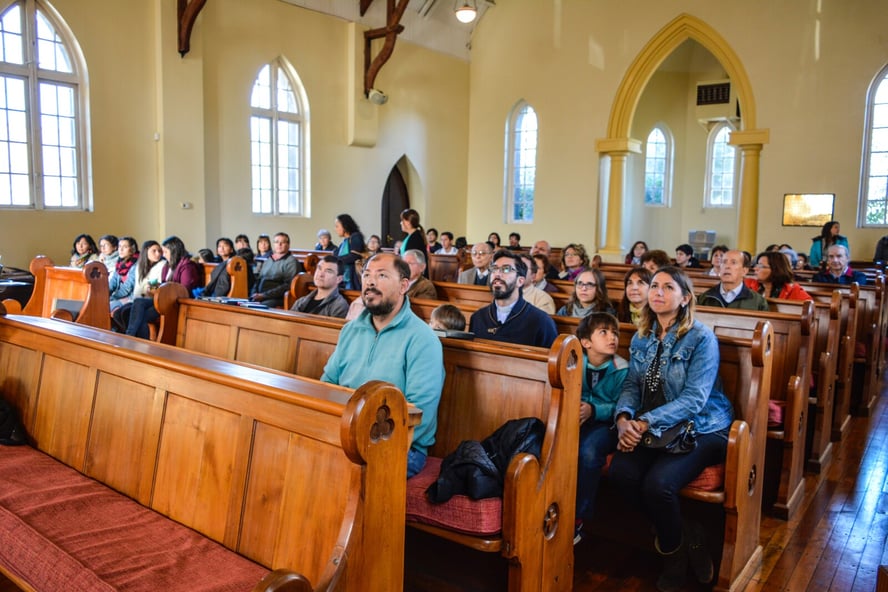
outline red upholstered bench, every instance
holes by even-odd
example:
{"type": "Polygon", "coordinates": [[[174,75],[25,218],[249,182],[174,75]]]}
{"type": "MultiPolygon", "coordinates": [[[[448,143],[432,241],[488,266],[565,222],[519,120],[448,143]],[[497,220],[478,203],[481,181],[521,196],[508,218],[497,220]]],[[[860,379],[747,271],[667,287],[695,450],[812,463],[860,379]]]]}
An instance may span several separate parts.
{"type": "MultiPolygon", "coordinates": [[[[465,495],[456,495],[447,502],[440,504],[431,503],[425,494],[426,490],[437,478],[440,472],[441,458],[428,457],[426,465],[420,473],[407,481],[407,520],[439,527],[470,535],[481,536],[492,536],[500,533],[502,529],[502,497],[473,500],[465,495]]],[[[721,491],[724,486],[724,463],[708,467],[693,481],[686,486],[686,490],[696,490],[706,492],[721,491]]],[[[606,475],[612,455],[610,455],[603,470],[606,475]]]]}
{"type": "Polygon", "coordinates": [[[0,563],[14,570],[17,577],[37,590],[144,591],[249,591],[267,574],[269,570],[140,504],[28,446],[0,448],[0,546],[0,563]]]}

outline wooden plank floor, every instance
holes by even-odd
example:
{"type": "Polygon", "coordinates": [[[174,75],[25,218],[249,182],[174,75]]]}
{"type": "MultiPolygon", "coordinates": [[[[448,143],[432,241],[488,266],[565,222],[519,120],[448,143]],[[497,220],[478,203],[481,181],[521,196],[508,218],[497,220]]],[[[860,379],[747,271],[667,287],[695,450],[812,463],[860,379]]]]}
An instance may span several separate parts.
{"type": "MultiPolygon", "coordinates": [[[[882,393],[870,417],[854,417],[847,438],[836,446],[834,462],[826,475],[806,475],[804,500],[798,514],[790,522],[763,515],[761,534],[764,556],[762,567],[747,587],[746,592],[800,591],[823,592],[874,591],[879,564],[888,564],[888,414],[888,398],[883,380],[882,393]]],[[[505,563],[417,533],[408,528],[407,573],[405,589],[409,592],[505,591],[505,563]],[[442,556],[447,558],[445,572],[440,569],[442,556]]],[[[606,540],[587,539],[575,548],[575,575],[574,588],[575,592],[653,591],[660,560],[651,552],[606,540]]],[[[689,591],[706,590],[704,586],[688,584],[689,591]]]]}
{"type": "MultiPolygon", "coordinates": [[[[836,447],[835,459],[828,473],[821,476],[806,475],[805,494],[801,509],[792,521],[784,521],[767,516],[763,517],[761,535],[764,552],[763,565],[745,592],[803,591],[816,592],[872,592],[875,588],[878,565],[888,563],[888,424],[888,399],[883,382],[882,395],[869,418],[853,418],[848,437],[836,447]]],[[[406,590],[410,592],[491,592],[505,589],[506,564],[498,558],[470,551],[408,528],[406,590]]],[[[589,539],[575,548],[575,592],[653,591],[659,565],[659,559],[651,552],[609,541],[589,539]]],[[[0,576],[0,592],[16,592],[17,588],[0,576]]],[[[687,587],[691,592],[707,588],[694,584],[687,587]]]]}

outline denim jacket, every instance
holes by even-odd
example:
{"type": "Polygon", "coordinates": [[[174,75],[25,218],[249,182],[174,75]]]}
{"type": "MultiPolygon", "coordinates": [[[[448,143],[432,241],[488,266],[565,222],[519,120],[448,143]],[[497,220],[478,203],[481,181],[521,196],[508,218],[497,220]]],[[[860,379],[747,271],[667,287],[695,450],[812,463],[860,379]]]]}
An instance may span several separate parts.
{"type": "MultiPolygon", "coordinates": [[[[649,431],[656,436],[678,423],[690,419],[694,420],[695,432],[702,434],[711,433],[727,429],[733,420],[733,406],[723,392],[718,374],[720,358],[717,339],[713,332],[699,321],[695,320],[690,330],[678,340],[675,326],[670,329],[663,340],[663,351],[660,359],[666,403],[636,418],[649,422],[649,431]]],[[[630,344],[630,362],[629,372],[623,384],[621,396],[617,402],[614,417],[627,412],[633,419],[642,402],[642,388],[645,372],[655,357],[659,343],[656,334],[659,329],[655,326],[649,336],[641,337],[637,332],[630,344]]]]}

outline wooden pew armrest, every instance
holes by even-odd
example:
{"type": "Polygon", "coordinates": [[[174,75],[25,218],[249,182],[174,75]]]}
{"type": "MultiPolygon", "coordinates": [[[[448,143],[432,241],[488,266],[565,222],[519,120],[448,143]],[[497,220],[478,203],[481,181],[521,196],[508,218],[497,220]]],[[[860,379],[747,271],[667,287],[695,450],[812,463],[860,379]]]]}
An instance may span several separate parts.
{"type": "Polygon", "coordinates": [[[541,487],[541,469],[539,460],[530,453],[516,454],[510,461],[505,477],[502,510],[502,529],[503,547],[502,554],[506,557],[517,557],[527,555],[530,546],[539,544],[538,536],[533,536],[537,531],[538,521],[544,521],[546,509],[541,507],[545,488],[541,487]]]}
{"type": "Polygon", "coordinates": [[[736,509],[748,497],[741,494],[753,490],[760,478],[763,467],[755,467],[752,435],[748,424],[742,420],[734,420],[730,428],[725,465],[725,500],[724,504],[726,509],[736,509]]]}
{"type": "Polygon", "coordinates": [[[807,399],[806,394],[807,385],[803,385],[800,377],[794,375],[790,377],[786,390],[786,403],[783,420],[783,440],[787,443],[799,443],[804,446],[804,441],[806,422],[807,399]]]}
{"type": "Polygon", "coordinates": [[[277,569],[270,573],[265,577],[254,587],[252,592],[312,592],[312,587],[307,578],[296,572],[284,569],[277,569]]]}
{"type": "Polygon", "coordinates": [[[3,308],[3,312],[0,314],[4,314],[19,315],[23,314],[23,309],[21,305],[17,300],[11,298],[3,300],[0,304],[3,308]]]}

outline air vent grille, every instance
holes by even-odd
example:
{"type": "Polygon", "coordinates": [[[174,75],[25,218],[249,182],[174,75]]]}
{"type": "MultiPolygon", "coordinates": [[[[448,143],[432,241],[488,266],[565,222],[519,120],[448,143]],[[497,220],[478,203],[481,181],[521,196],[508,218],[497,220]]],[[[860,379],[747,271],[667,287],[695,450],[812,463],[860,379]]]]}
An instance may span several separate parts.
{"type": "Polygon", "coordinates": [[[707,105],[726,104],[730,103],[731,97],[730,81],[717,83],[701,85],[697,85],[697,92],[696,105],[699,106],[707,105]]]}

